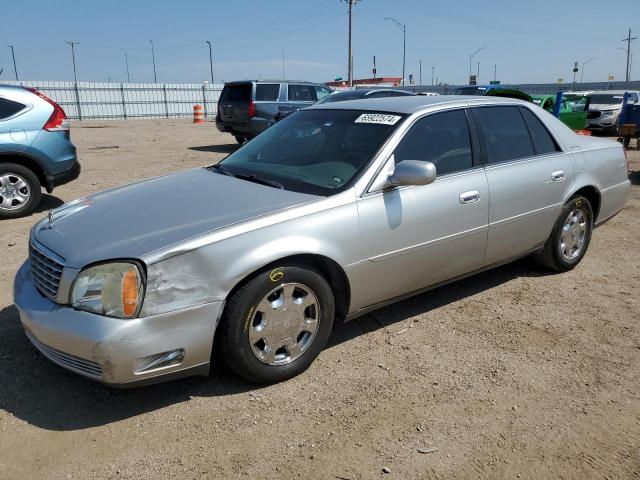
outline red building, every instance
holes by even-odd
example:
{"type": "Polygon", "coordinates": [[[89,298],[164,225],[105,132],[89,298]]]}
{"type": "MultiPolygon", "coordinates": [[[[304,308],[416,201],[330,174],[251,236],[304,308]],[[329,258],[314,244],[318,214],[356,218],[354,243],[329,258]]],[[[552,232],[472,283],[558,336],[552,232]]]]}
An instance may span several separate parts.
{"type": "MultiPolygon", "coordinates": [[[[376,77],[378,78],[359,79],[355,79],[351,82],[354,86],[359,85],[371,85],[400,86],[403,77],[376,77]]],[[[332,87],[348,87],[348,80],[342,80],[338,81],[325,82],[325,85],[332,87]]]]}

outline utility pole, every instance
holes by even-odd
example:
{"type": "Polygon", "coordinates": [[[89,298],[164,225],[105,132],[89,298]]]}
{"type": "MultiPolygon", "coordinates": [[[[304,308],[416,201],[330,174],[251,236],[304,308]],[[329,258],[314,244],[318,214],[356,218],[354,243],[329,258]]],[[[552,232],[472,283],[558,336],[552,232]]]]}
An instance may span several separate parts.
{"type": "Polygon", "coordinates": [[[82,121],[82,115],[80,99],[78,84],[77,79],[76,63],[75,58],[75,45],[79,44],[78,42],[66,41],[64,42],[71,46],[74,76],[74,87],[76,99],[76,104],[78,119],[82,121]]]}
{"type": "Polygon", "coordinates": [[[422,61],[420,58],[419,63],[419,84],[421,87],[422,83],[422,61]]]}
{"type": "Polygon", "coordinates": [[[78,42],[68,41],[64,42],[71,46],[74,76],[74,80],[77,84],[77,73],[76,69],[75,50],[75,46],[79,44],[78,42]]]}
{"type": "Polygon", "coordinates": [[[627,46],[626,53],[627,51],[626,72],[626,83],[628,83],[630,79],[630,46],[632,41],[637,39],[639,37],[631,37],[631,30],[629,27],[627,38],[621,40],[627,42],[627,46]]]}
{"type": "Polygon", "coordinates": [[[497,80],[497,64],[494,64],[494,77],[493,79],[495,83],[497,80]]]}
{"type": "Polygon", "coordinates": [[[285,72],[285,50],[283,46],[282,51],[282,79],[284,80],[286,79],[285,72]]]}
{"type": "Polygon", "coordinates": [[[211,42],[207,40],[206,43],[208,44],[209,50],[210,70],[211,84],[213,89],[214,78],[213,80],[213,72],[212,53],[212,46],[211,42]]]}
{"type": "Polygon", "coordinates": [[[478,82],[480,70],[480,63],[478,60],[477,65],[477,72],[476,79],[478,82]]]}
{"type": "Polygon", "coordinates": [[[16,64],[14,49],[14,46],[10,45],[9,48],[11,49],[13,62],[15,77],[16,81],[19,81],[18,76],[16,64]]]}
{"type": "Polygon", "coordinates": [[[344,0],[348,5],[348,84],[351,89],[353,82],[352,49],[352,11],[353,7],[359,0],[344,0]]]}
{"type": "Polygon", "coordinates": [[[389,20],[396,24],[403,32],[403,57],[402,80],[402,86],[405,86],[405,76],[406,54],[406,26],[395,19],[391,17],[386,17],[385,20],[389,20]]]}
{"type": "Polygon", "coordinates": [[[157,83],[157,79],[156,66],[154,49],[153,40],[150,40],[152,55],[153,68],[154,76],[154,83],[157,83]]]}
{"type": "Polygon", "coordinates": [[[130,78],[128,60],[128,56],[125,52],[124,56],[125,58],[126,71],[127,77],[127,83],[130,83],[130,78]]]}
{"type": "Polygon", "coordinates": [[[432,87],[434,84],[434,80],[435,66],[432,66],[430,67],[432,71],[431,82],[432,87]]]}

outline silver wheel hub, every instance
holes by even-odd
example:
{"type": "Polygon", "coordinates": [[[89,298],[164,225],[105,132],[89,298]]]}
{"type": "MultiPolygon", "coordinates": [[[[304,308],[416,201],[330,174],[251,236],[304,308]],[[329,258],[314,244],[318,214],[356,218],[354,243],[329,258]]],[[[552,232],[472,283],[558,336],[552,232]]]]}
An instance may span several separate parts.
{"type": "Polygon", "coordinates": [[[588,222],[587,216],[582,209],[574,208],[565,219],[560,238],[560,253],[565,260],[572,261],[580,255],[585,245],[588,222]]]}
{"type": "Polygon", "coordinates": [[[304,285],[296,283],[287,283],[276,287],[264,297],[250,315],[249,340],[253,354],[262,362],[269,365],[281,365],[289,363],[300,357],[311,345],[318,329],[320,316],[320,311],[318,299],[311,289],[304,285]]]}
{"type": "Polygon", "coordinates": [[[21,208],[29,200],[31,193],[27,183],[21,176],[11,173],[0,175],[0,209],[5,210],[15,210],[21,208]]]}

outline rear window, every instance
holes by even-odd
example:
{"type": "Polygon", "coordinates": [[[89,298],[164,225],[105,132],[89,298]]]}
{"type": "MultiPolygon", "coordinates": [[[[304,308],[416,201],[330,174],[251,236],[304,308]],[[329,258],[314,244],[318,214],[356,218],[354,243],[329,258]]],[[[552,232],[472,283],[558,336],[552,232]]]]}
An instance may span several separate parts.
{"type": "Polygon", "coordinates": [[[0,119],[5,119],[11,117],[25,108],[25,105],[20,103],[9,100],[8,99],[0,98],[0,119]]]}
{"type": "Polygon", "coordinates": [[[235,85],[225,85],[221,94],[220,101],[238,101],[249,102],[251,99],[251,91],[252,89],[251,84],[239,84],[235,85]]]}
{"type": "Polygon", "coordinates": [[[280,85],[278,84],[256,84],[256,92],[255,101],[277,101],[279,95],[280,85]]]}
{"type": "Polygon", "coordinates": [[[485,107],[476,109],[480,122],[482,134],[488,156],[487,162],[491,164],[533,156],[534,150],[527,126],[517,107],[485,107]]]}
{"type": "Polygon", "coordinates": [[[314,85],[288,85],[288,101],[317,101],[317,96],[314,85]]]}

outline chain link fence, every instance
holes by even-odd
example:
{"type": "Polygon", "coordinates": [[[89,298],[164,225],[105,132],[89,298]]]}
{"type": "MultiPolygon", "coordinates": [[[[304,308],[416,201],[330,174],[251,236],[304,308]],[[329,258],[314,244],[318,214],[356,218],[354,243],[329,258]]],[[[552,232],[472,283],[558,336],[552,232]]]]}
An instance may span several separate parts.
{"type": "Polygon", "coordinates": [[[205,117],[215,118],[218,100],[223,84],[185,84],[109,83],[48,81],[5,81],[4,84],[17,85],[37,89],[60,105],[70,119],[84,120],[89,119],[167,118],[186,117],[193,117],[193,106],[199,104],[203,106],[205,117]]]}

